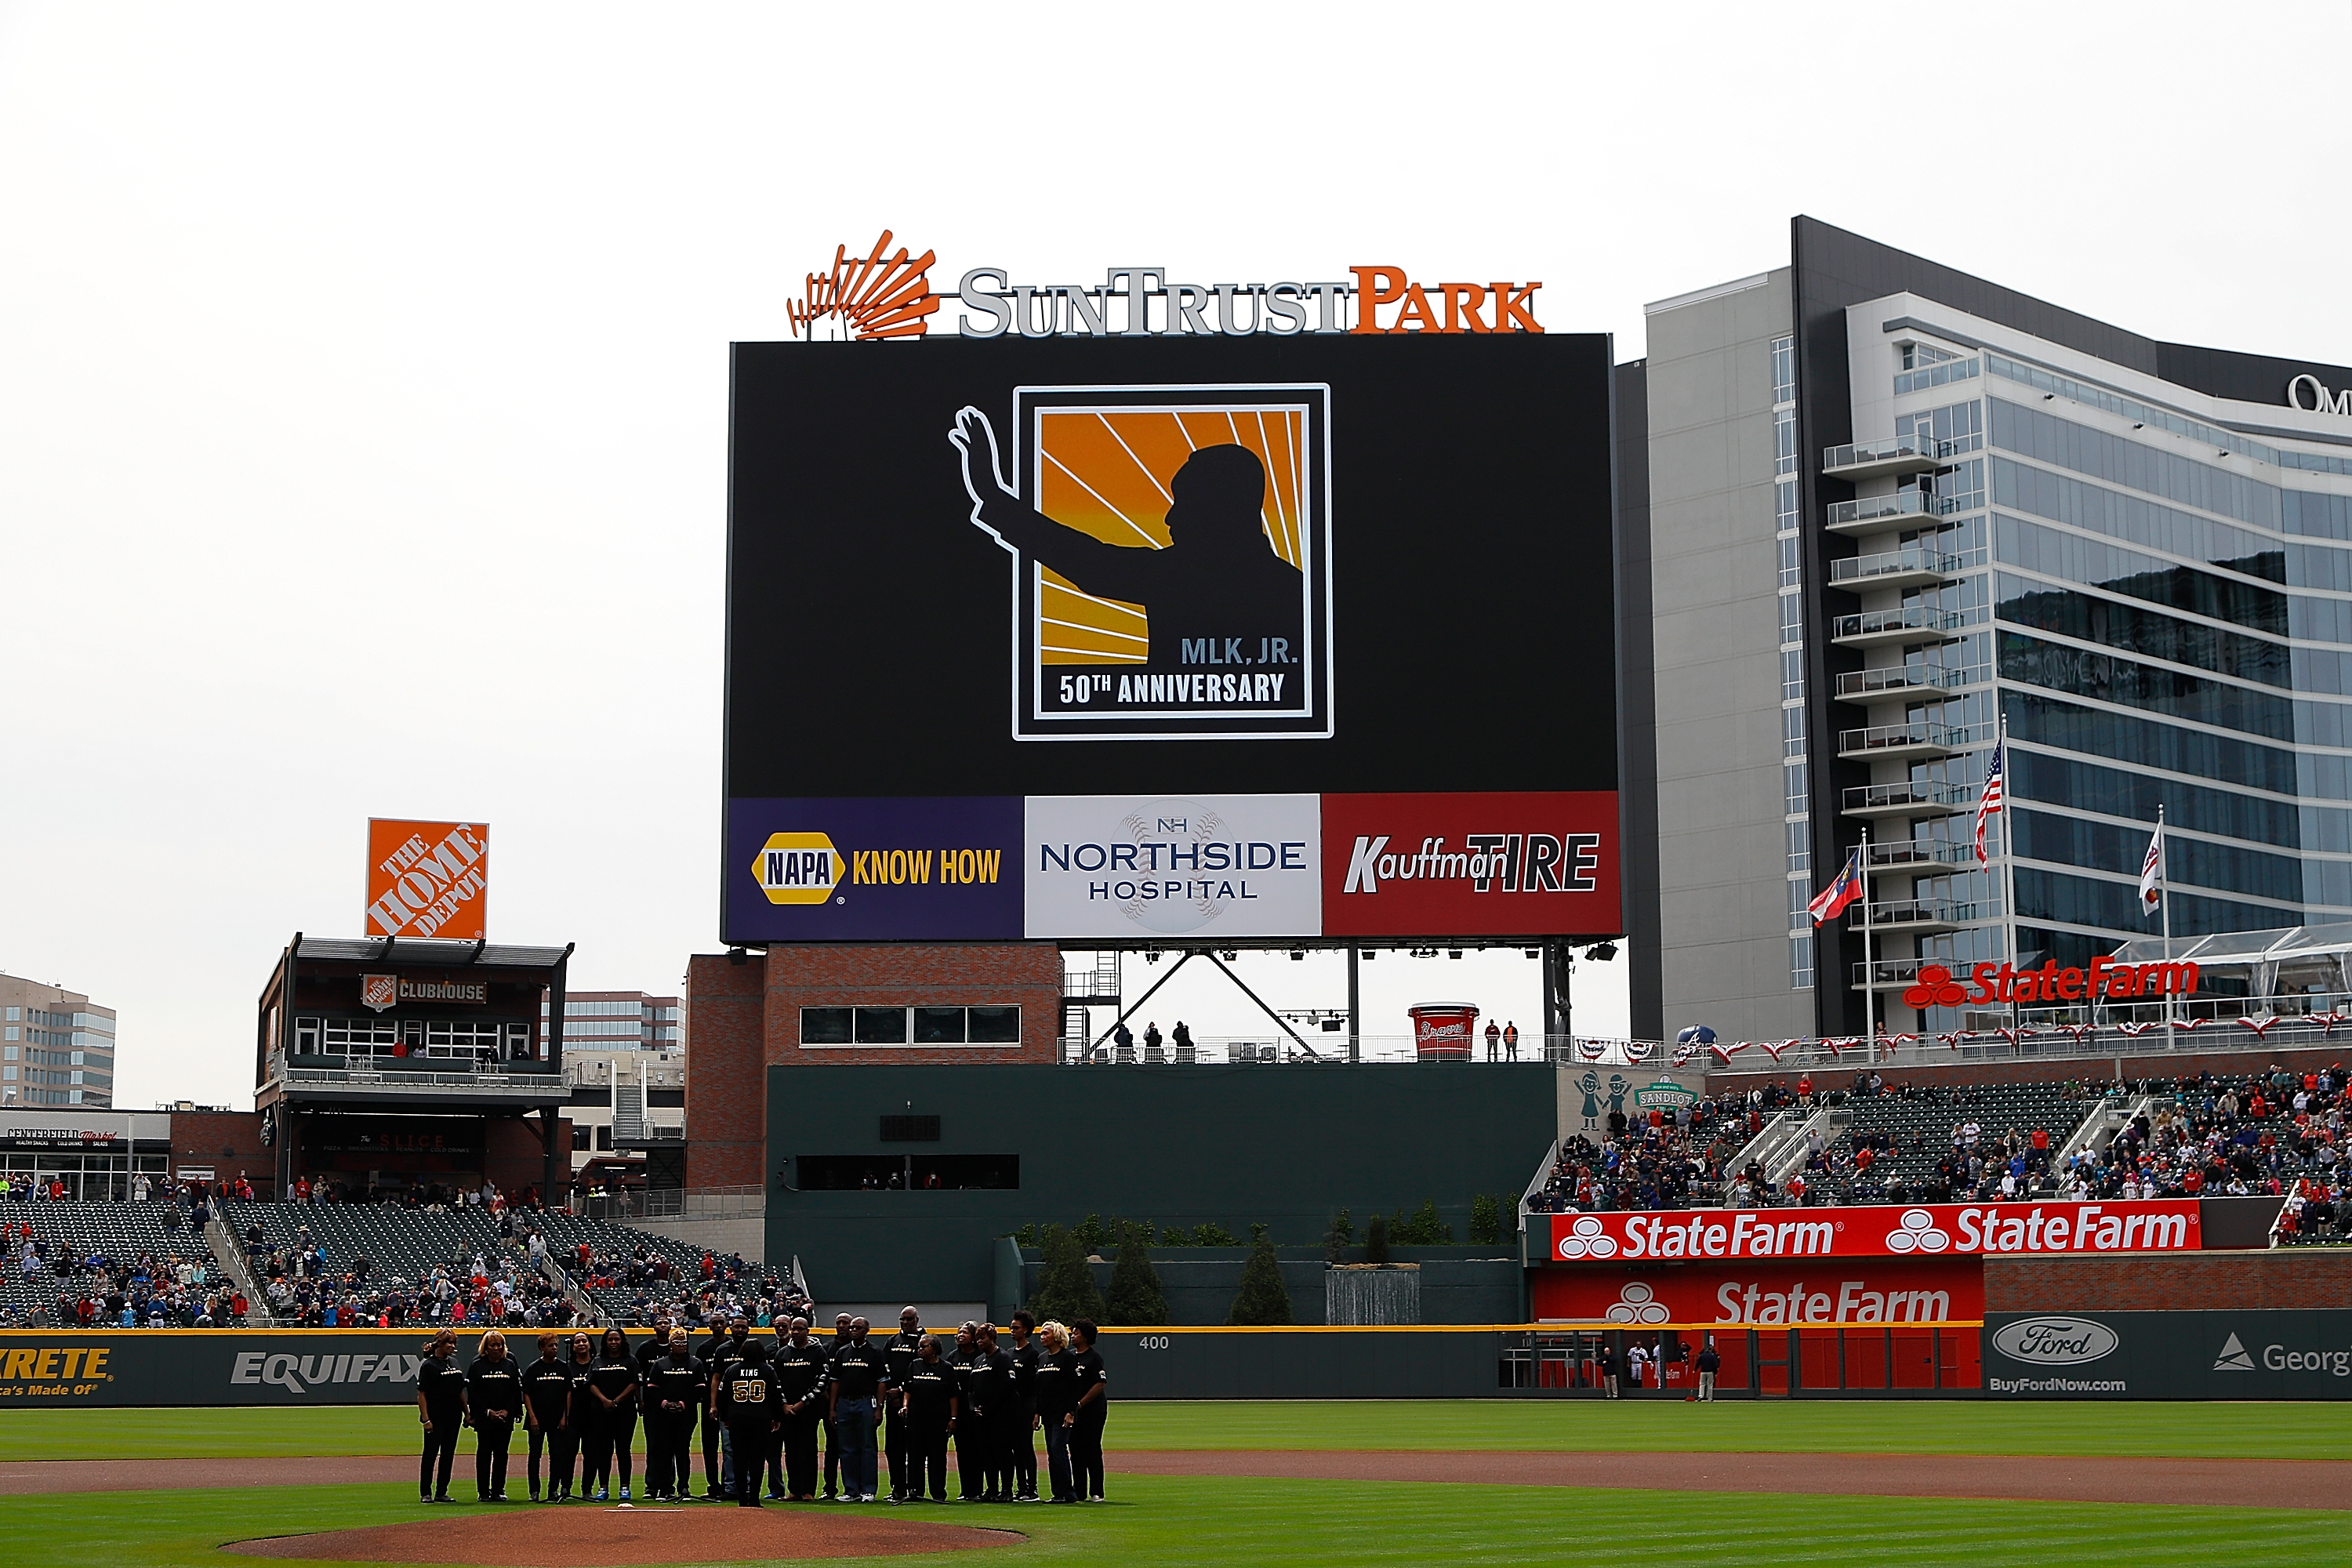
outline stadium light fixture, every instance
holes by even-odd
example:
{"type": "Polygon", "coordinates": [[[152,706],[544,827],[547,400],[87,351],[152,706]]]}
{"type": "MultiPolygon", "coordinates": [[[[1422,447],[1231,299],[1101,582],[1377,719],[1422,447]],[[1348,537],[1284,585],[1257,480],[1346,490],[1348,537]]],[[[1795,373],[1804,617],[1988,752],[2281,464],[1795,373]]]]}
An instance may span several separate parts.
{"type": "Polygon", "coordinates": [[[1291,949],[1288,955],[1292,962],[1302,962],[1307,955],[1305,950],[1291,949]]]}
{"type": "Polygon", "coordinates": [[[1617,948],[1614,942],[1603,942],[1594,945],[1588,950],[1586,956],[1593,961],[1604,963],[1613,961],[1617,953],[1617,948]]]}
{"type": "Polygon", "coordinates": [[[1447,951],[1447,957],[1451,960],[1461,960],[1464,956],[1464,950],[1457,948],[1447,951]]]}

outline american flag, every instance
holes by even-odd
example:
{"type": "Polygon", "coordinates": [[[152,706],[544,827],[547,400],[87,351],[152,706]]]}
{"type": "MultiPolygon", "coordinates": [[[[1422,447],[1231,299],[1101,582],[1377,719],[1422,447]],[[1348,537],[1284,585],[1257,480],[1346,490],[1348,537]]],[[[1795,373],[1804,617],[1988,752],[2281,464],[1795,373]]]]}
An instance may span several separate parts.
{"type": "Polygon", "coordinates": [[[2003,809],[2004,763],[2005,742],[1998,742],[1990,760],[1979,804],[1974,821],[1974,837],[1976,856],[1980,865],[1987,864],[1989,858],[1985,844],[1985,834],[1988,817],[2003,809]]]}

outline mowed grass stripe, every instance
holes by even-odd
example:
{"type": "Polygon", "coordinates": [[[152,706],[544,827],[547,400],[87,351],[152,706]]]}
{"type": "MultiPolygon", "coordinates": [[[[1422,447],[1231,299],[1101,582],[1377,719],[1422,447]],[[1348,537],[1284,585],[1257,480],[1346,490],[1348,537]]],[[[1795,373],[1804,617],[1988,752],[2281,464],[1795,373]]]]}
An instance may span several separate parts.
{"type": "MultiPolygon", "coordinates": [[[[1107,1439],[1116,1449],[1403,1449],[1587,1452],[1759,1452],[2178,1456],[2186,1432],[2199,1450],[2242,1458],[2352,1459],[2352,1424],[2340,1405],[2323,1404],[2015,1403],[1968,1401],[1805,1401],[1757,1402],[1435,1401],[1115,1404],[1107,1439]]],[[[337,1456],[415,1453],[419,1438],[413,1405],[138,1410],[10,1408],[6,1416],[10,1457],[47,1459],[150,1458],[337,1456]]]]}
{"type": "MultiPolygon", "coordinates": [[[[960,1554],[854,1560],[877,1565],[960,1563],[977,1568],[1081,1562],[1110,1568],[1292,1568],[1303,1562],[1391,1564],[1809,1563],[1827,1560],[1928,1563],[2060,1561],[2074,1568],[2333,1561],[2340,1553],[2342,1515],[2302,1511],[1863,1497],[1849,1498],[1198,1478],[1116,1478],[1111,1505],[1084,1509],[924,1508],[889,1512],[922,1520],[1021,1529],[1031,1540],[974,1558],[960,1554]]],[[[205,1491],[0,1498],[0,1562],[31,1563],[71,1559],[131,1568],[242,1561],[214,1552],[235,1540],[436,1518],[455,1520],[484,1539],[530,1528],[529,1505],[422,1510],[397,1486],[294,1487],[205,1491]]]]}

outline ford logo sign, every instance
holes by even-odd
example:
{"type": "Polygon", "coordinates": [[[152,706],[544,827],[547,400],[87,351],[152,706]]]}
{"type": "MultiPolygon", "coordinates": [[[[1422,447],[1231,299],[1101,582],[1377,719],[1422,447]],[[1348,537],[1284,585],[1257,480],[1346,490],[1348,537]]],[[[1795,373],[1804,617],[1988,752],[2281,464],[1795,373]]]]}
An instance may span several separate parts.
{"type": "Polygon", "coordinates": [[[2113,1330],[2098,1322],[2078,1318],[2045,1316],[2025,1319],[2001,1327],[1993,1337],[1994,1348],[2011,1360],[2039,1365],[2072,1365],[2098,1360],[2117,1349],[2120,1338],[2113,1330]]]}

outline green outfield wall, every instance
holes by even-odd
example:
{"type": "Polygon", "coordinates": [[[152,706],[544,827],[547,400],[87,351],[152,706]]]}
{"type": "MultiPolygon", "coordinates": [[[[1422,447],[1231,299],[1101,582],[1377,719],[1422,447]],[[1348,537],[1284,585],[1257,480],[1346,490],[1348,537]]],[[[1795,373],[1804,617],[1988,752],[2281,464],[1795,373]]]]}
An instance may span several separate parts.
{"type": "MultiPolygon", "coordinates": [[[[1243,1241],[1262,1223],[1277,1244],[1302,1248],[1320,1244],[1337,1210],[1347,1208],[1360,1230],[1373,1211],[1412,1210],[1432,1200],[1459,1242],[1467,1242],[1471,1200],[1481,1193],[1515,1199],[1555,1135],[1554,1069],[1546,1064],[1463,1066],[1321,1066],[936,1067],[798,1066],[768,1069],[768,1258],[800,1258],[819,1300],[998,1301],[995,1241],[1028,1223],[1074,1223],[1089,1213],[1187,1228],[1212,1222],[1243,1241]],[[864,1169],[951,1172],[943,1190],[827,1190],[812,1178],[853,1173],[864,1169]],[[982,1170],[1012,1176],[1018,1185],[955,1190],[951,1176],[982,1170]],[[925,1133],[937,1117],[936,1139],[903,1141],[909,1125],[925,1133]]],[[[1154,1258],[1171,1264],[1185,1255],[1168,1247],[1154,1258]]],[[[1307,1290],[1319,1318],[1319,1289],[1307,1290]]]]}

